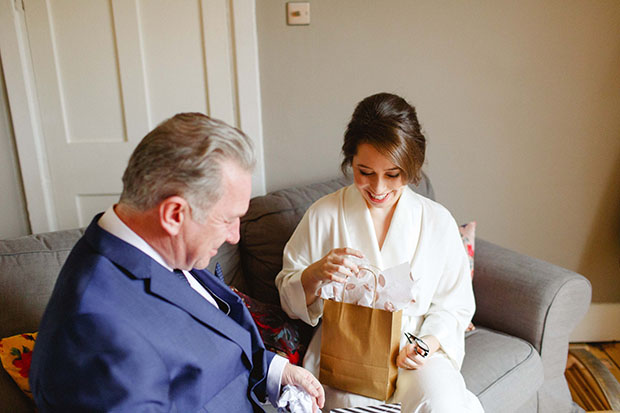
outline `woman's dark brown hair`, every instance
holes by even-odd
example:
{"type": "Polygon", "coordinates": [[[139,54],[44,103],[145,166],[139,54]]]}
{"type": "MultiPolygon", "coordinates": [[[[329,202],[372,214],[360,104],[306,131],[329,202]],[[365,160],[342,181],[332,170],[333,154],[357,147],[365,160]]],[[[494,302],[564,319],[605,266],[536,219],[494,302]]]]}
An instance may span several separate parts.
{"type": "Polygon", "coordinates": [[[426,140],[421,130],[415,109],[401,97],[387,93],[380,93],[368,97],[359,102],[354,111],[345,133],[342,149],[343,157],[341,168],[346,175],[360,144],[368,143],[401,169],[403,182],[418,183],[421,177],[421,170],[425,157],[426,140]]]}

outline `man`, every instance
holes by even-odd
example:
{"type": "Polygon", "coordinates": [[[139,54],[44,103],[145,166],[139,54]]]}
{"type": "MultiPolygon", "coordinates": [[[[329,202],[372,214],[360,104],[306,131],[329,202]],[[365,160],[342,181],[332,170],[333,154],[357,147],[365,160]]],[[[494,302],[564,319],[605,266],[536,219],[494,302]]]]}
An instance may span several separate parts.
{"type": "Polygon", "coordinates": [[[309,372],[266,350],[249,313],[237,295],[205,268],[223,242],[236,243],[239,239],[239,221],[248,209],[254,160],[251,142],[241,131],[201,114],[178,114],[161,124],[144,138],[134,151],[123,176],[123,191],[119,203],[95,217],[70,254],[61,272],[41,323],[30,374],[31,387],[39,411],[166,411],[249,412],[263,411],[260,403],[268,397],[274,404],[284,384],[298,385],[311,395],[315,404],[322,408],[324,395],[321,385],[309,372]]]}

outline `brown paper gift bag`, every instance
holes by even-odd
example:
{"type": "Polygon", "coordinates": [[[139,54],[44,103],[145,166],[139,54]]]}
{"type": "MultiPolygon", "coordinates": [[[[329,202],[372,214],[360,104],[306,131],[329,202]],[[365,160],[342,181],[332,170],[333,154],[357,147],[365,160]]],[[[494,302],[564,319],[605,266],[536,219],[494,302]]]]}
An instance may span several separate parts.
{"type": "Polygon", "coordinates": [[[398,372],[396,361],[399,350],[402,316],[402,311],[392,312],[345,303],[326,300],[324,306],[322,329],[320,367],[320,383],[342,390],[385,401],[389,399],[394,391],[398,372]]]}

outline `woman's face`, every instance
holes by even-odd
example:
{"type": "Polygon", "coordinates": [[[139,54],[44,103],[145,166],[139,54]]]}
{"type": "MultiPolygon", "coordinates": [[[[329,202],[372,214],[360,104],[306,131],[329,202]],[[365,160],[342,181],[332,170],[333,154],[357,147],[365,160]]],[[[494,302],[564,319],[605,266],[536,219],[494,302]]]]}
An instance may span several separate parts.
{"type": "Polygon", "coordinates": [[[401,170],[387,158],[375,149],[372,145],[364,143],[359,145],[357,149],[357,153],[353,158],[352,165],[354,173],[354,179],[355,185],[362,195],[366,202],[369,208],[391,208],[396,204],[406,184],[403,182],[401,170]]]}

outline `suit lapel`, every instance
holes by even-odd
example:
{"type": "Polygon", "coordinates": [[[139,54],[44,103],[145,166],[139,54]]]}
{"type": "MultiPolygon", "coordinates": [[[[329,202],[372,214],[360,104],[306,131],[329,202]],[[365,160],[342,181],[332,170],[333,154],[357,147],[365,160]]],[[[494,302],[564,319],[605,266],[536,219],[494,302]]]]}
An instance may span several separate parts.
{"type": "MultiPolygon", "coordinates": [[[[187,283],[138,249],[101,229],[97,223],[101,214],[95,217],[87,229],[84,236],[87,242],[96,250],[125,271],[128,276],[136,279],[151,280],[146,283],[146,292],[156,296],[183,310],[200,322],[212,329],[217,331],[239,345],[251,364],[252,356],[251,337],[250,332],[232,318],[208,302],[201,296],[187,283]]],[[[225,290],[218,287],[214,293],[230,304],[236,301],[234,297],[238,297],[231,292],[227,295],[225,290]]],[[[208,289],[214,290],[208,283],[208,289]]],[[[202,276],[201,280],[209,278],[202,276]]]]}
{"type": "MultiPolygon", "coordinates": [[[[218,308],[209,303],[195,291],[191,287],[187,282],[177,277],[165,269],[164,271],[151,274],[150,292],[168,302],[182,309],[196,319],[210,328],[217,331],[239,345],[250,362],[252,360],[251,341],[250,333],[232,318],[227,315],[218,308]]],[[[229,301],[224,298],[224,301],[229,301]]]]}
{"type": "MultiPolygon", "coordinates": [[[[228,304],[230,310],[229,317],[233,319],[236,323],[240,325],[247,331],[255,330],[256,326],[250,314],[242,300],[223,282],[207,270],[192,270],[191,273],[215,296],[228,304]]],[[[256,330],[256,335],[259,335],[258,330],[256,330]]]]}

